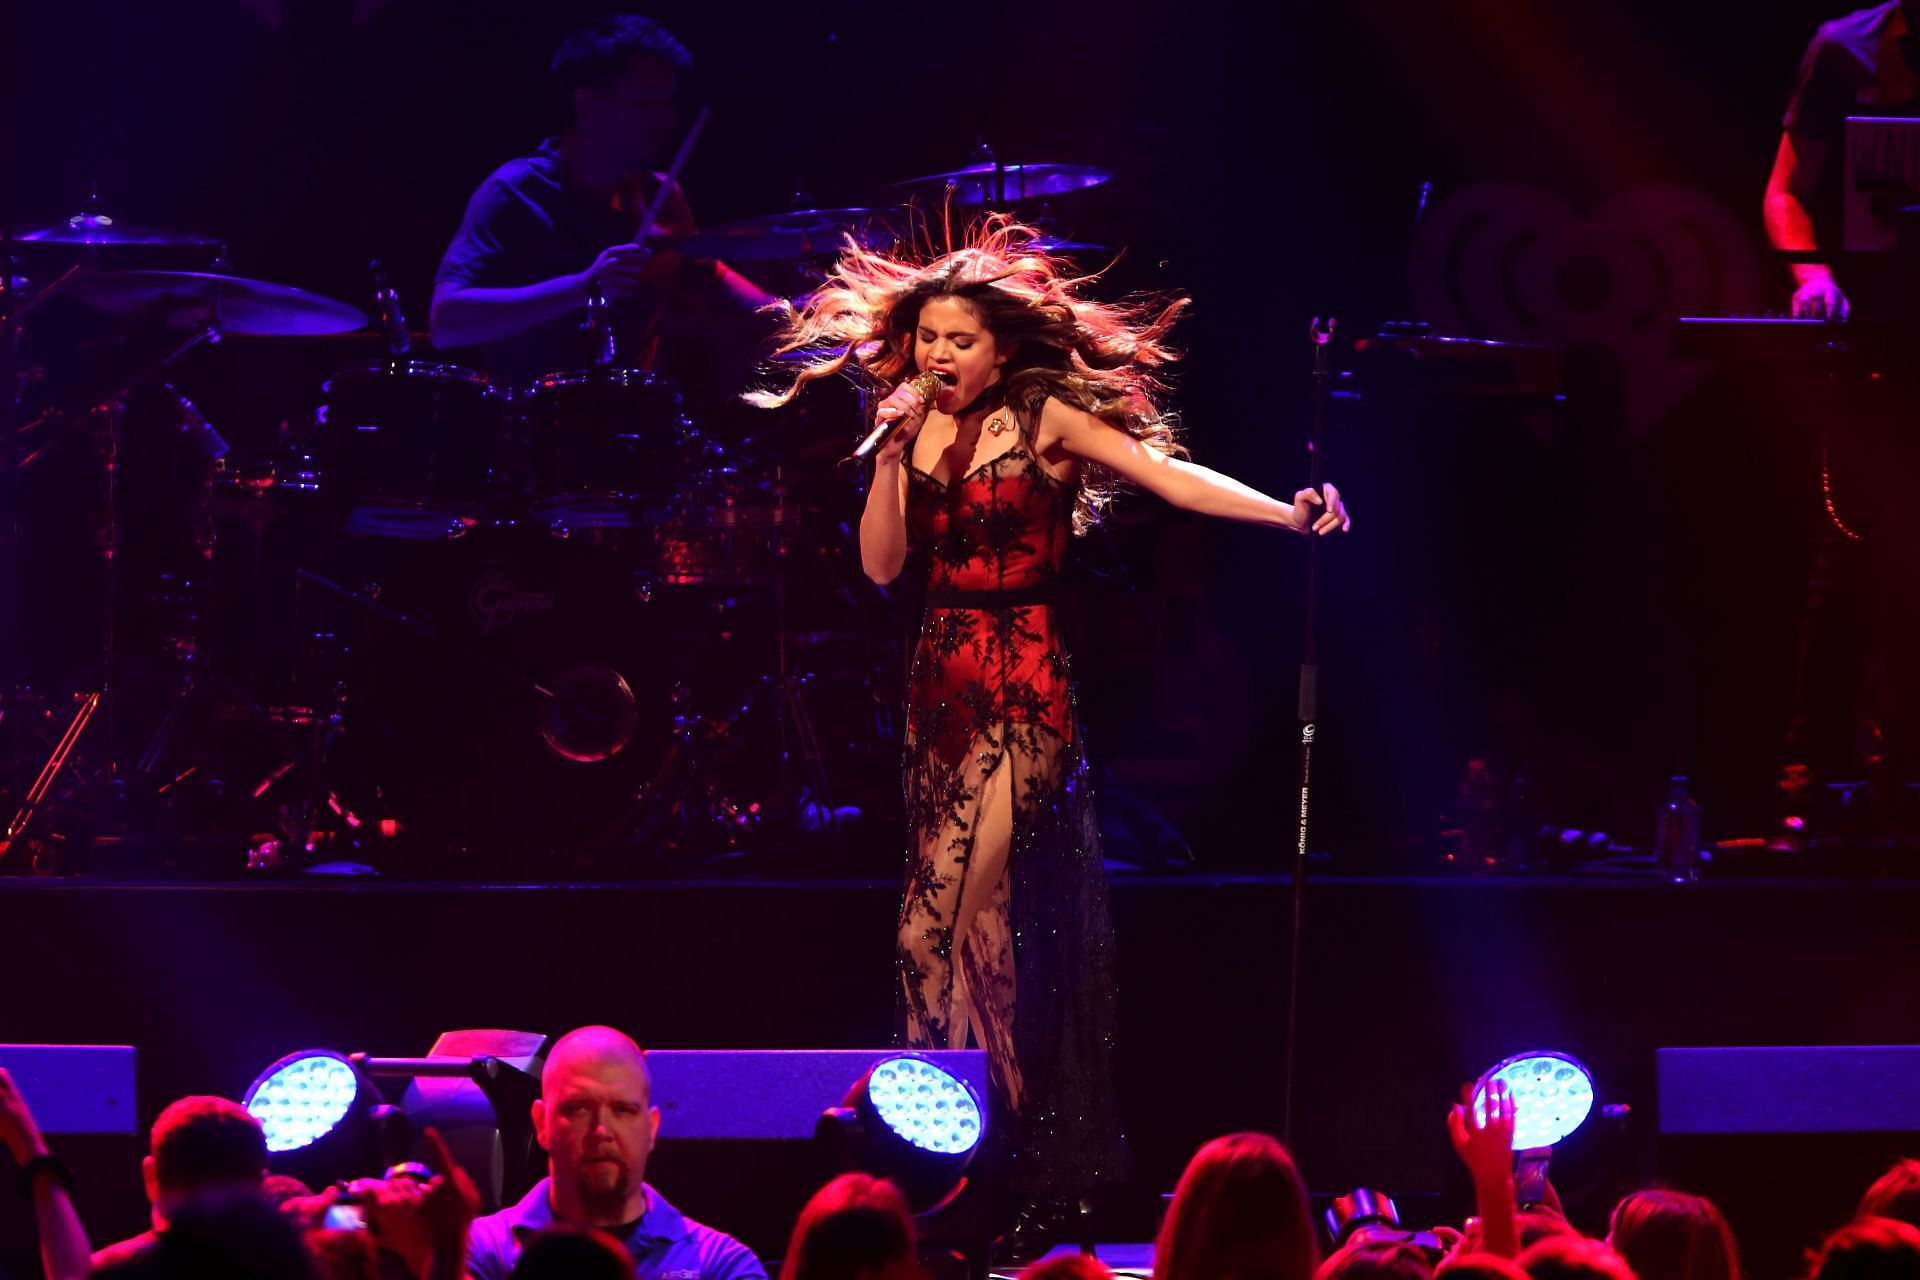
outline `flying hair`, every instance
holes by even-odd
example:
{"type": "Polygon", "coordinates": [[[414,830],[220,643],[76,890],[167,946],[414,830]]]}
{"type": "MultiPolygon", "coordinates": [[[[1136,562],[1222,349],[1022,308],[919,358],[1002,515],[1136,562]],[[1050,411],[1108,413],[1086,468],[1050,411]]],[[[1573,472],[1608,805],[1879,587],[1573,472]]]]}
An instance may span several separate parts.
{"type": "MultiPolygon", "coordinates": [[[[956,246],[949,207],[941,209],[942,248],[924,217],[911,220],[905,246],[883,253],[847,237],[837,262],[821,286],[795,304],[775,303],[782,321],[777,337],[777,353],[822,350],[820,359],[803,363],[784,390],[758,390],[745,397],[752,404],[770,408],[788,404],[809,383],[846,372],[885,392],[914,371],[914,339],[923,305],[937,298],[952,298],[969,307],[1009,357],[1001,371],[1006,402],[1029,433],[1050,397],[1091,414],[1160,452],[1181,455],[1176,416],[1166,407],[1166,369],[1180,358],[1167,337],[1190,300],[1183,296],[1136,296],[1109,303],[1085,296],[1106,272],[1077,273],[1068,262],[1041,249],[1041,232],[1007,214],[991,213],[966,225],[956,246]]],[[[1105,468],[1083,465],[1073,518],[1075,533],[1085,533],[1095,525],[1120,488],[1119,478],[1105,468]]]]}

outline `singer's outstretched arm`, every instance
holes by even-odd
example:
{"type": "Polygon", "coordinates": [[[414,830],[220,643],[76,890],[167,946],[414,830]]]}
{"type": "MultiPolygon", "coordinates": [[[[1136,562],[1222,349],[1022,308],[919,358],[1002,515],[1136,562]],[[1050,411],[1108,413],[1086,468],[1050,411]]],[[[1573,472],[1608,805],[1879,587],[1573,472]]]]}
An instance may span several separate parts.
{"type": "Polygon", "coordinates": [[[1042,410],[1037,441],[1037,451],[1051,462],[1059,454],[1104,467],[1175,506],[1201,514],[1283,528],[1300,533],[1344,530],[1352,527],[1336,487],[1324,484],[1326,511],[1317,514],[1311,509],[1323,499],[1311,489],[1298,490],[1292,503],[1281,501],[1218,471],[1164,453],[1087,412],[1050,397],[1042,410]]]}

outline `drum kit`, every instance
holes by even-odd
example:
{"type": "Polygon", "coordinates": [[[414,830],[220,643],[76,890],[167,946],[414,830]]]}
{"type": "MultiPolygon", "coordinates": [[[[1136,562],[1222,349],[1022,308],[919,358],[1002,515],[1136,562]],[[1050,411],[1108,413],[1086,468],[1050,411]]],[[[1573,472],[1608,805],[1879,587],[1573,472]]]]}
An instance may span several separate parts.
{"type": "MultiPolygon", "coordinates": [[[[518,387],[420,350],[378,262],[369,307],[229,272],[214,238],[122,223],[97,210],[0,236],[0,335],[16,391],[0,424],[0,769],[0,871],[234,874],[244,869],[468,876],[669,869],[722,857],[843,849],[858,815],[897,824],[896,647],[875,594],[862,589],[851,534],[860,497],[834,465],[869,416],[853,384],[817,384],[746,439],[719,439],[668,373],[623,365],[591,314],[580,364],[518,387]],[[221,362],[186,357],[232,339],[300,343],[333,356],[284,420],[223,436],[199,405],[248,403],[206,384],[221,362]]],[[[872,245],[902,234],[889,208],[803,209],[714,227],[685,238],[681,252],[818,277],[847,235],[872,245]]],[[[877,200],[1014,208],[1107,180],[1087,165],[985,165],[892,185],[877,200]]]]}

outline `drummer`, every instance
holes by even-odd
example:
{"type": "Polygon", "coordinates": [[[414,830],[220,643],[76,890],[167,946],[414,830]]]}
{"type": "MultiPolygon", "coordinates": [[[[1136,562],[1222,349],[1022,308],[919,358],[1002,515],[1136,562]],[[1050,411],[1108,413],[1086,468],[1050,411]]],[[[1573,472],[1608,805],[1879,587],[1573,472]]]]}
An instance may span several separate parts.
{"type": "Polygon", "coordinates": [[[552,60],[551,71],[572,109],[568,131],[491,173],[471,197],[463,222],[438,268],[430,320],[434,341],[441,349],[473,348],[461,358],[513,386],[588,363],[589,346],[580,329],[594,283],[608,299],[621,365],[670,371],[696,399],[712,402],[731,397],[750,376],[755,349],[769,322],[755,313],[773,299],[720,261],[686,259],[656,239],[691,234],[696,224],[683,191],[654,169],[677,138],[677,95],[693,64],[686,48],[658,23],[641,16],[609,16],[567,35],[552,60]],[[640,218],[665,186],[651,247],[637,242],[640,218]]]}

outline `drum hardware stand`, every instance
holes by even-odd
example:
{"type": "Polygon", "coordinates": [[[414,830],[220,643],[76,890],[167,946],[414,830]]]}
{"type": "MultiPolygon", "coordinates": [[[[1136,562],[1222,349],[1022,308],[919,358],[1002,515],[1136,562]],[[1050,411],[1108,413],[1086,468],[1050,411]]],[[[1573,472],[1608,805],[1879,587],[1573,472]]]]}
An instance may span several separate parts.
{"type": "MultiPolygon", "coordinates": [[[[808,805],[821,815],[836,855],[842,850],[842,834],[824,756],[807,707],[804,689],[810,677],[792,669],[789,599],[790,561],[798,535],[789,531],[788,515],[798,516],[798,509],[788,505],[784,467],[775,467],[773,607],[775,615],[775,673],[758,679],[757,685],[730,715],[718,717],[694,713],[677,716],[676,742],[657,778],[642,789],[641,839],[663,823],[670,833],[716,827],[800,835],[808,805]],[[772,716],[776,751],[772,796],[764,803],[729,795],[720,775],[729,748],[752,748],[762,738],[744,729],[764,709],[772,716]]],[[[730,839],[723,853],[736,853],[738,845],[730,839]]]]}
{"type": "Polygon", "coordinates": [[[0,789],[10,793],[15,783],[22,753],[22,708],[31,696],[24,683],[22,528],[19,495],[19,421],[22,415],[22,375],[19,365],[20,325],[25,309],[19,304],[11,208],[0,207],[0,378],[4,383],[4,397],[0,399],[0,541],[0,653],[0,776],[0,789]]]}
{"type": "MultiPolygon", "coordinates": [[[[389,353],[397,360],[411,352],[411,336],[397,293],[392,286],[384,262],[380,259],[373,259],[369,269],[375,285],[374,297],[376,322],[386,336],[389,353]]],[[[597,282],[593,293],[598,295],[597,282]]]]}
{"type": "MultiPolygon", "coordinates": [[[[118,707],[114,687],[118,643],[120,589],[119,556],[120,544],[119,477],[122,422],[128,397],[201,343],[216,345],[222,339],[218,287],[208,293],[208,312],[203,325],[138,371],[95,409],[104,418],[105,429],[102,441],[105,494],[104,526],[101,533],[106,597],[104,611],[101,692],[106,712],[106,773],[110,780],[120,779],[118,707]]],[[[204,428],[201,447],[225,450],[225,444],[194,408],[188,422],[197,417],[204,428]]],[[[170,721],[193,685],[190,675],[162,722],[170,721]]],[[[167,385],[177,404],[192,405],[167,385]]]]}
{"type": "Polygon", "coordinates": [[[775,709],[778,731],[777,811],[796,828],[802,813],[802,782],[814,806],[825,814],[826,827],[837,854],[840,850],[841,836],[824,757],[802,694],[805,680],[792,671],[789,596],[790,564],[797,538],[788,531],[787,514],[800,514],[787,504],[788,490],[783,467],[776,465],[774,479],[774,591],[776,674],[768,688],[777,695],[775,709]],[[795,752],[799,755],[800,777],[794,776],[795,752]]]}
{"type": "Polygon", "coordinates": [[[617,363],[617,338],[609,316],[610,305],[596,276],[590,282],[584,328],[588,341],[590,366],[596,370],[608,370],[617,363]]]}
{"type": "MultiPolygon", "coordinates": [[[[101,704],[102,694],[96,691],[82,697],[69,724],[4,829],[0,829],[0,863],[4,862],[14,842],[24,835],[59,775],[66,766],[77,743],[101,704]]],[[[32,854],[30,870],[38,874],[51,873],[55,868],[50,847],[39,847],[32,854]]]]}
{"type": "MultiPolygon", "coordinates": [[[[0,865],[4,865],[16,841],[23,838],[101,703],[100,690],[82,695],[66,728],[50,751],[33,783],[22,792],[15,790],[26,753],[24,737],[29,727],[28,707],[39,703],[40,693],[26,682],[23,535],[20,485],[21,473],[29,459],[20,455],[23,378],[19,345],[24,317],[46,295],[80,269],[72,266],[28,302],[20,302],[11,210],[0,209],[0,380],[5,392],[0,398],[0,794],[13,794],[17,802],[7,825],[0,829],[0,865]]],[[[29,869],[38,874],[54,870],[50,847],[35,849],[29,869]]]]}
{"type": "MultiPolygon", "coordinates": [[[[1299,726],[1299,791],[1292,882],[1281,1101],[1281,1136],[1283,1143],[1292,1144],[1296,1091],[1312,790],[1312,757],[1318,730],[1316,641],[1320,536],[1313,532],[1311,519],[1307,532],[1309,544],[1304,614],[1304,637],[1297,696],[1297,718],[1299,726]]],[[[1308,328],[1314,352],[1311,417],[1309,431],[1309,485],[1318,493],[1322,484],[1322,438],[1328,389],[1332,377],[1328,352],[1335,328],[1335,319],[1315,317],[1308,328]]]]}

